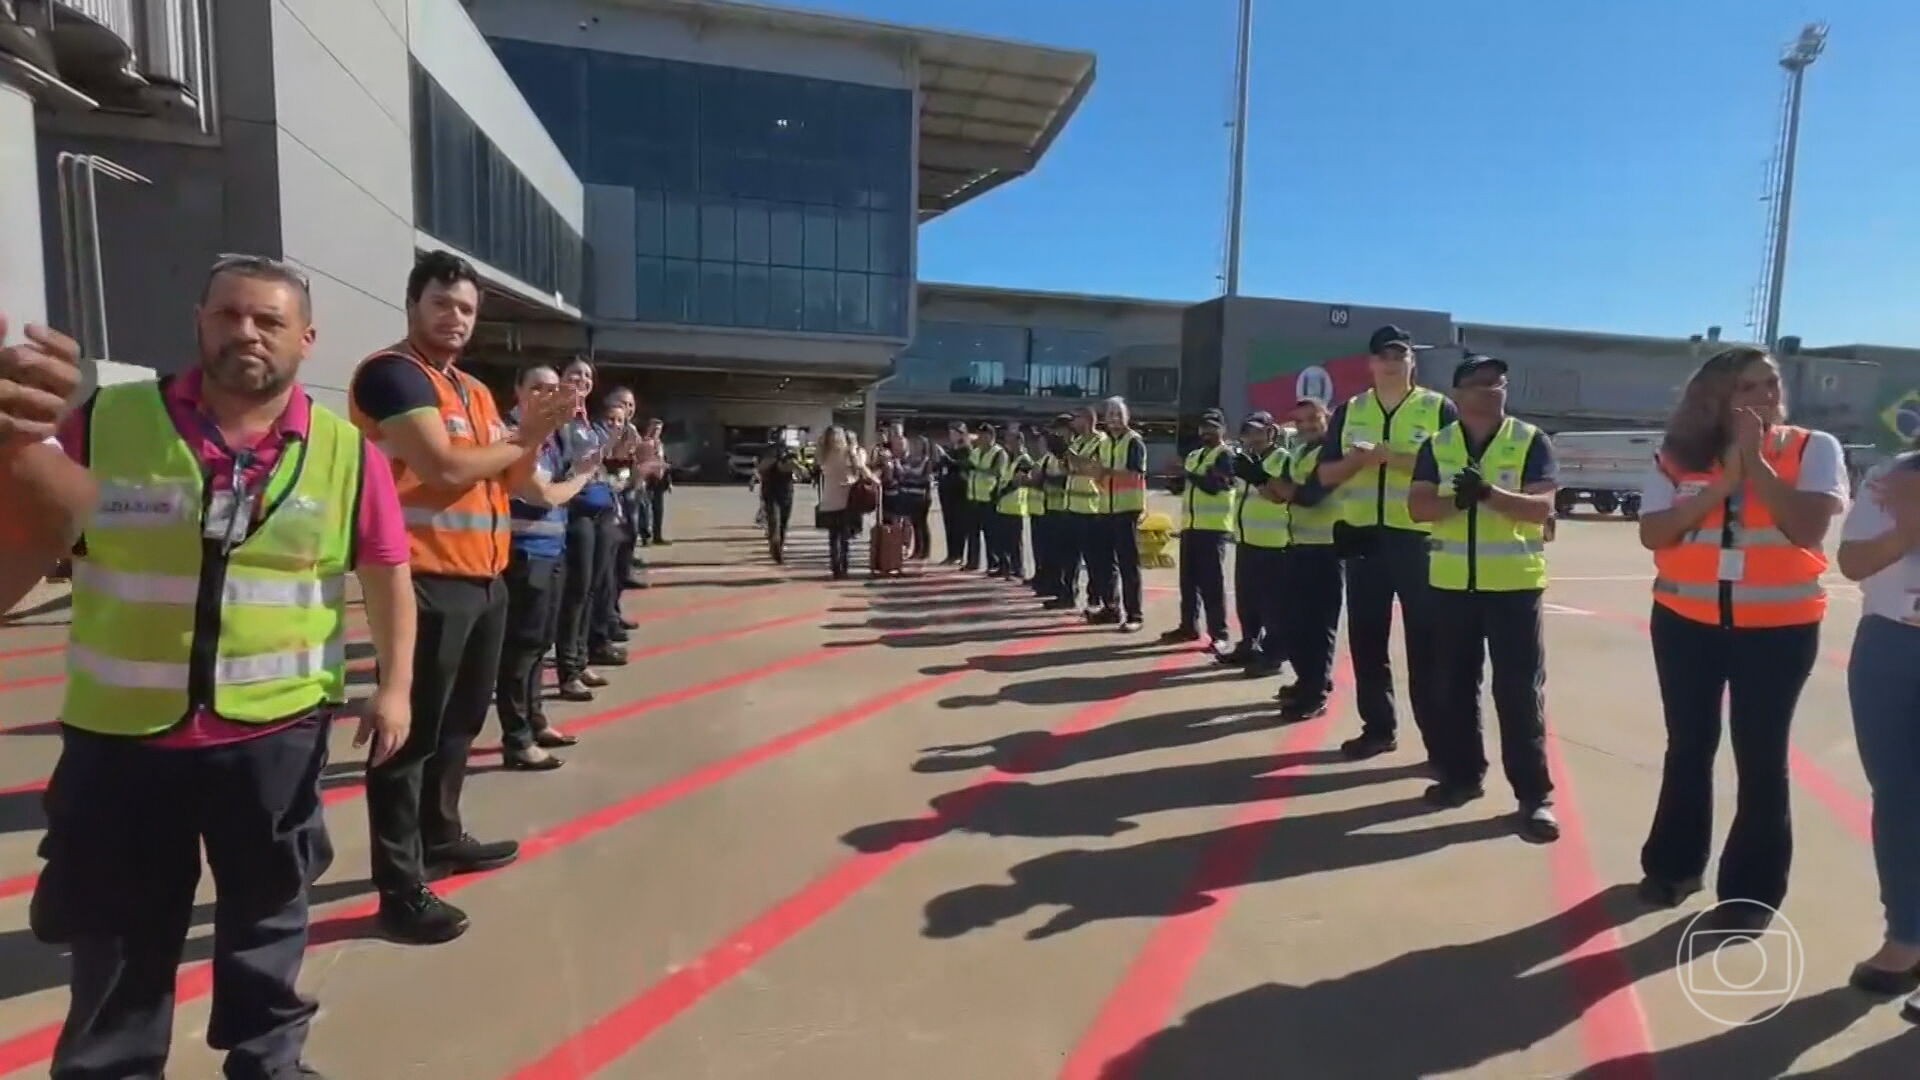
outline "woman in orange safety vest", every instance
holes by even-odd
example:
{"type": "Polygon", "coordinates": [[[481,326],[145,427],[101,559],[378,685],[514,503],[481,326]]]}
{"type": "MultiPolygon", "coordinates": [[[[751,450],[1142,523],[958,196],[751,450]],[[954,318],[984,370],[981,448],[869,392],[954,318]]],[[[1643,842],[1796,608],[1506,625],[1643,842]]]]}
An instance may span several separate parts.
{"type": "Polygon", "coordinates": [[[1799,695],[1817,658],[1819,627],[1826,608],[1823,543],[1832,520],[1845,508],[1848,486],[1841,447],[1833,435],[1787,424],[1780,368],[1764,350],[1738,346],[1709,358],[1690,379],[1669,424],[1641,505],[1639,537],[1656,561],[1650,634],[1669,736],[1658,806],[1642,854],[1642,899],[1659,906],[1675,906],[1700,889],[1711,846],[1713,765],[1722,727],[1721,700],[1725,697],[1738,776],[1737,809],[1718,869],[1717,929],[1764,929],[1784,898],[1791,855],[1788,761],[1789,728],[1799,695]]]}

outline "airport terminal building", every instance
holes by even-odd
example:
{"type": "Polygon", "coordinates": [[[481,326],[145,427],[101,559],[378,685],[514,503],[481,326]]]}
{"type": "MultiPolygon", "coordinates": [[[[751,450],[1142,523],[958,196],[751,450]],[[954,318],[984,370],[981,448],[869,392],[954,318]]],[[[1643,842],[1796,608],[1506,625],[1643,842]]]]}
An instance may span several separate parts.
{"type": "MultiPolygon", "coordinates": [[[[1366,335],[1389,321],[1434,344],[1433,364],[1469,348],[1513,359],[1513,407],[1553,428],[1647,425],[1649,406],[1675,391],[1710,342],[1461,323],[1451,313],[1243,296],[1193,303],[922,282],[917,227],[1035,169],[1093,85],[1095,57],[1081,52],[721,0],[42,0],[18,7],[45,30],[46,50],[26,56],[0,33],[0,310],[73,330],[91,355],[168,373],[193,362],[191,308],[209,265],[227,251],[282,256],[310,275],[321,337],[304,377],[319,398],[338,404],[357,360],[403,334],[403,284],[416,252],[446,246],[472,259],[487,285],[471,366],[503,390],[517,366],[587,354],[664,421],[674,458],[723,475],[728,447],[777,425],[819,430],[835,419],[866,428],[881,413],[928,431],[950,420],[1040,419],[1114,393],[1127,397],[1162,462],[1205,408],[1284,410],[1301,393],[1340,399],[1364,384],[1366,335]]],[[[1920,434],[1920,352],[1858,345],[1805,350],[1835,361],[1801,399],[1889,446],[1920,434]]]]}

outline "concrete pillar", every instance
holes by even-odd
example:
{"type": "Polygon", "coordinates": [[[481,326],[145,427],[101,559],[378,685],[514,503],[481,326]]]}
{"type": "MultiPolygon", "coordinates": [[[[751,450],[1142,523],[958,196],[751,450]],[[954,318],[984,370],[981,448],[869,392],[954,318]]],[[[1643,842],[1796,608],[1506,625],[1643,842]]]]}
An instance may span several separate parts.
{"type": "Polygon", "coordinates": [[[0,79],[0,312],[10,320],[16,340],[21,326],[29,322],[45,324],[48,315],[36,135],[33,97],[26,91],[0,79]]]}

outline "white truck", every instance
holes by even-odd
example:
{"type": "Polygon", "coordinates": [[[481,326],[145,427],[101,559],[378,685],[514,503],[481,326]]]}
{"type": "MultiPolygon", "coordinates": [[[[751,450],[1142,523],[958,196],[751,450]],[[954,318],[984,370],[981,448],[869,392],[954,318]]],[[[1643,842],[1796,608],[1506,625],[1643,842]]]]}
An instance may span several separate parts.
{"type": "Polygon", "coordinates": [[[1623,431],[1565,432],[1551,436],[1559,473],[1556,512],[1566,517],[1582,502],[1590,503],[1599,514],[1611,514],[1618,510],[1629,520],[1638,518],[1643,488],[1655,467],[1655,455],[1663,438],[1663,431],[1623,431]]]}

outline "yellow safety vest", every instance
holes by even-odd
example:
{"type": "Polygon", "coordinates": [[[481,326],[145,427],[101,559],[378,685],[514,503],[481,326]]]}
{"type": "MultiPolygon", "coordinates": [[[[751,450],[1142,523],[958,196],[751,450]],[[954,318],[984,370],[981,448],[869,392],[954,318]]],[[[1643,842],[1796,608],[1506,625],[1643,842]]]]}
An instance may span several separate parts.
{"type": "Polygon", "coordinates": [[[1231,482],[1222,493],[1212,494],[1199,490],[1195,480],[1208,474],[1226,449],[1222,444],[1212,448],[1200,447],[1189,453],[1185,461],[1186,481],[1183,502],[1184,510],[1182,527],[1187,530],[1229,532],[1233,529],[1236,486],[1231,482]]]}
{"type": "MultiPolygon", "coordinates": [[[[1012,516],[1027,516],[1029,512],[1028,488],[1023,486],[1010,488],[999,499],[996,506],[997,513],[1012,516]]],[[[1032,467],[1031,459],[1023,453],[1016,461],[1008,453],[1004,453],[999,475],[999,484],[1003,486],[1011,483],[1016,474],[1032,467]]]]}
{"type": "Polygon", "coordinates": [[[996,444],[984,449],[975,447],[970,450],[970,463],[975,467],[968,475],[968,499],[972,502],[989,504],[994,501],[994,494],[998,486],[1002,460],[1007,452],[996,444]]]}
{"type": "Polygon", "coordinates": [[[1062,513],[1067,510],[1068,496],[1068,475],[1065,463],[1060,457],[1050,452],[1043,457],[1041,464],[1043,499],[1043,512],[1048,513],[1062,513]]]}
{"type": "MultiPolygon", "coordinates": [[[[1319,503],[1311,507],[1294,503],[1289,505],[1290,544],[1298,546],[1331,546],[1334,542],[1334,526],[1342,519],[1344,507],[1337,494],[1329,492],[1319,503]]],[[[1312,476],[1319,463],[1321,444],[1316,443],[1299,452],[1292,460],[1288,469],[1288,480],[1303,486],[1312,476]]]]}
{"type": "MultiPolygon", "coordinates": [[[[1090,515],[1105,512],[1105,483],[1098,477],[1074,474],[1068,477],[1066,509],[1070,512],[1090,515]]],[[[1104,432],[1095,432],[1075,438],[1071,445],[1072,453],[1103,463],[1106,459],[1106,445],[1108,438],[1104,432]]]]}
{"type": "MultiPolygon", "coordinates": [[[[1369,442],[1399,453],[1412,454],[1440,428],[1446,399],[1434,391],[1416,386],[1389,417],[1380,405],[1375,390],[1368,390],[1348,401],[1342,436],[1342,454],[1350,453],[1358,442],[1369,442]]],[[[1407,504],[1412,471],[1383,465],[1369,473],[1363,472],[1352,477],[1339,488],[1344,520],[1356,526],[1383,526],[1410,531],[1429,531],[1429,524],[1412,521],[1407,504]]]]}
{"type": "MultiPolygon", "coordinates": [[[[1134,512],[1144,512],[1146,503],[1146,478],[1144,473],[1123,473],[1108,478],[1106,512],[1114,514],[1134,512]]],[[[1126,470],[1130,447],[1136,444],[1141,446],[1144,461],[1144,441],[1137,432],[1129,430],[1124,436],[1117,438],[1110,437],[1105,447],[1105,463],[1109,469],[1126,470]]]]}
{"type": "MultiPolygon", "coordinates": [[[[1544,526],[1512,519],[1483,503],[1477,503],[1434,524],[1429,541],[1430,584],[1435,588],[1453,591],[1502,592],[1542,590],[1547,584],[1544,526]]],[[[1488,483],[1513,492],[1521,488],[1526,457],[1539,429],[1525,422],[1509,416],[1479,458],[1482,474],[1488,483]]],[[[1457,421],[1433,436],[1432,449],[1443,496],[1450,496],[1452,481],[1471,461],[1465,431],[1457,421]]]]}
{"type": "Polygon", "coordinates": [[[209,511],[204,470],[192,449],[176,430],[156,383],[132,383],[101,388],[89,419],[89,469],[101,488],[99,509],[86,528],[84,555],[75,560],[67,685],[60,720],[77,729],[110,736],[149,737],[171,730],[203,706],[236,723],[265,724],[289,719],[346,699],[345,601],[363,459],[364,439],[348,421],[315,405],[307,440],[290,441],[258,498],[266,513],[248,536],[237,522],[234,542],[202,540],[209,511]],[[199,618],[201,598],[219,596],[218,621],[199,618]]]}
{"type": "MultiPolygon", "coordinates": [[[[1239,504],[1236,533],[1238,542],[1246,546],[1267,549],[1280,549],[1289,546],[1289,519],[1291,511],[1289,504],[1274,502],[1241,480],[1244,489],[1239,504]]],[[[1269,479],[1284,477],[1290,456],[1284,446],[1274,446],[1262,460],[1263,470],[1269,479]]]]}

